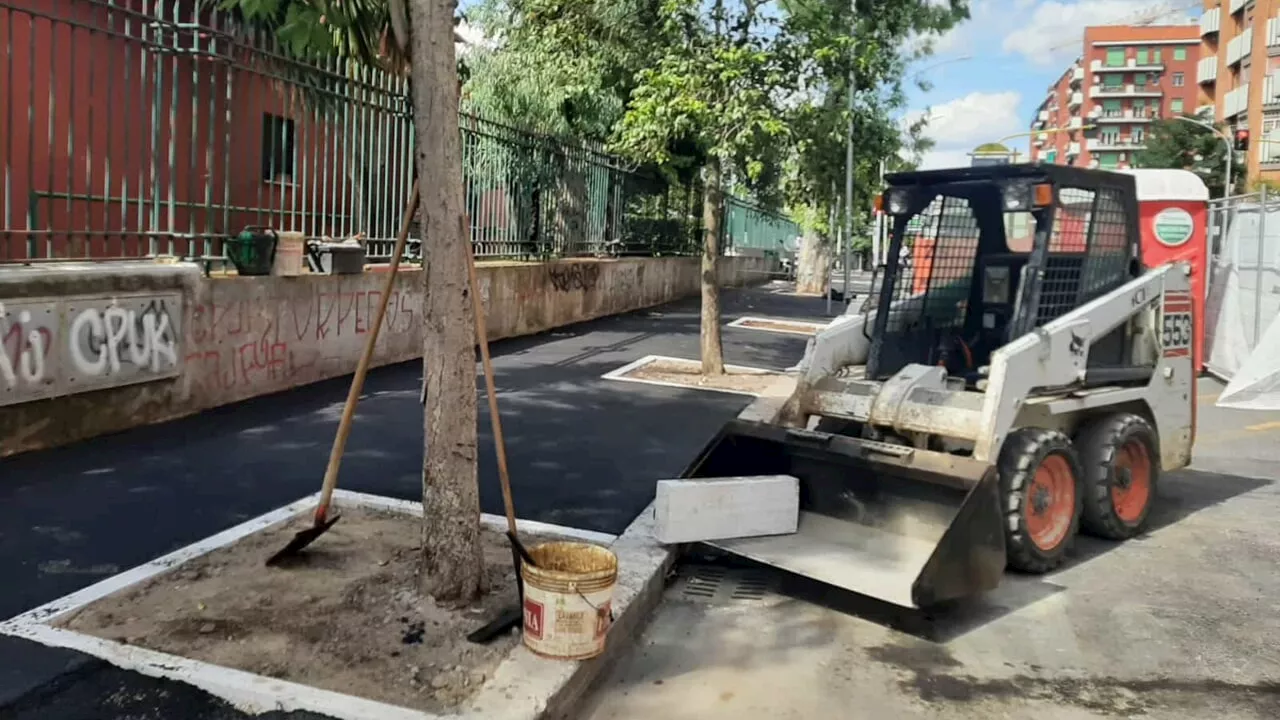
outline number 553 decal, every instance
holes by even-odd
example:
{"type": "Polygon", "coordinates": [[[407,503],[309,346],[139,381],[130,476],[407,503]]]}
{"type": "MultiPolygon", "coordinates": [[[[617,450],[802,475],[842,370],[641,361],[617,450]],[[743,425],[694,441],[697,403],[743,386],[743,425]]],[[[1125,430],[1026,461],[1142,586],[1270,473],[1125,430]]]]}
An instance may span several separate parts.
{"type": "Polygon", "coordinates": [[[1185,357],[1189,355],[1194,336],[1193,319],[1189,295],[1181,293],[1169,293],[1164,296],[1162,331],[1162,343],[1165,357],[1185,357]]]}

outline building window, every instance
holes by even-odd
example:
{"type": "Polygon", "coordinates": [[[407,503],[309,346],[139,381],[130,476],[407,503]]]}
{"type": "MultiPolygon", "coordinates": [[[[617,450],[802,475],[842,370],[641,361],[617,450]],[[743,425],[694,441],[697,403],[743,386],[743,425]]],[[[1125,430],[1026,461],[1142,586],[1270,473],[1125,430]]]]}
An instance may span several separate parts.
{"type": "Polygon", "coordinates": [[[1149,64],[1149,50],[1145,48],[1137,50],[1136,55],[1136,64],[1141,66],[1149,64]]]}
{"type": "Polygon", "coordinates": [[[1102,116],[1110,118],[1119,117],[1122,115],[1121,100],[1104,100],[1102,104],[1102,116]]]}
{"type": "Polygon", "coordinates": [[[1134,82],[1137,88],[1141,88],[1145,87],[1148,79],[1146,74],[1142,73],[1134,75],[1134,82]]]}
{"type": "Polygon", "coordinates": [[[1120,137],[1118,129],[1110,128],[1105,130],[1100,131],[1098,138],[1100,145],[1115,145],[1119,144],[1120,137]]]}
{"type": "Polygon", "coordinates": [[[1173,61],[1185,61],[1187,56],[1186,48],[1175,48],[1173,51],[1173,61]]]}
{"type": "Polygon", "coordinates": [[[1157,49],[1154,52],[1154,61],[1153,59],[1154,64],[1161,64],[1162,60],[1161,50],[1157,49]]]}
{"type": "Polygon", "coordinates": [[[1103,86],[1106,88],[1119,88],[1123,82],[1124,76],[1119,74],[1108,74],[1103,77],[1103,86]]]}
{"type": "Polygon", "coordinates": [[[1118,157],[1116,153],[1100,153],[1098,156],[1099,167],[1105,169],[1115,169],[1118,163],[1118,157]]]}
{"type": "Polygon", "coordinates": [[[262,163],[262,180],[269,182],[292,182],[294,171],[295,150],[294,143],[294,120],[267,113],[263,114],[261,159],[262,163]]]}
{"type": "Polygon", "coordinates": [[[1135,144],[1141,144],[1144,139],[1144,132],[1142,127],[1138,126],[1134,126],[1130,128],[1130,139],[1135,144]]]}
{"type": "Polygon", "coordinates": [[[1170,111],[1174,116],[1183,114],[1183,99],[1173,99],[1170,103],[1170,111]]]}
{"type": "Polygon", "coordinates": [[[1110,67],[1122,67],[1125,63],[1125,52],[1124,48],[1110,48],[1107,50],[1106,61],[1106,65],[1110,67]]]}
{"type": "Polygon", "coordinates": [[[1176,72],[1172,74],[1172,87],[1183,87],[1184,83],[1184,73],[1180,72],[1176,72]]]}

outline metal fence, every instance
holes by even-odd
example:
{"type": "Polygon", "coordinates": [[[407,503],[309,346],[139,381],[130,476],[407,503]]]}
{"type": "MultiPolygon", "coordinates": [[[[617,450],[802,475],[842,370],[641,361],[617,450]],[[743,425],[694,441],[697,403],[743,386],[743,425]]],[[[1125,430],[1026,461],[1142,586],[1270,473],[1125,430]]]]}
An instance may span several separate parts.
{"type": "Polygon", "coordinates": [[[754,249],[781,254],[788,254],[796,252],[801,231],[796,223],[783,215],[761,208],[740,198],[727,197],[725,204],[725,244],[728,249],[754,249]]]}
{"type": "Polygon", "coordinates": [[[1211,372],[1225,379],[1233,377],[1260,342],[1273,320],[1280,316],[1280,196],[1263,191],[1211,201],[1207,225],[1211,260],[1205,313],[1206,365],[1211,372]]]}
{"type": "MultiPolygon", "coordinates": [[[[414,134],[406,79],[337,59],[317,66],[292,60],[272,37],[189,0],[0,0],[0,151],[0,223],[0,262],[156,256],[221,259],[223,239],[247,226],[267,226],[317,239],[362,236],[373,259],[389,253],[414,176],[414,134]]],[[[466,201],[477,256],[536,258],[589,254],[683,254],[697,251],[701,224],[689,189],[678,189],[629,169],[600,149],[564,143],[464,114],[461,119],[466,201]]]]}

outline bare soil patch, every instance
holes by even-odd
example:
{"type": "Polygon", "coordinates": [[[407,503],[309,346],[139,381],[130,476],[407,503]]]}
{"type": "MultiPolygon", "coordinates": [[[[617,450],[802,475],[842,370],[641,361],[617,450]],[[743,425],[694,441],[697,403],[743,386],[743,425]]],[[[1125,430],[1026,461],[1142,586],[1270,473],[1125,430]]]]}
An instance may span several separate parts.
{"type": "MultiPolygon", "coordinates": [[[[61,627],[158,651],[396,705],[438,713],[458,707],[473,694],[518,642],[518,631],[484,646],[469,643],[464,636],[516,601],[515,576],[506,539],[496,532],[482,530],[489,592],[473,606],[458,610],[441,607],[418,591],[420,520],[406,514],[344,507],[341,520],[288,567],[264,568],[264,560],[312,521],[309,514],[244,539],[102,599],[58,622],[61,627]]],[[[529,537],[530,544],[546,538],[529,537]]]]}
{"type": "Polygon", "coordinates": [[[794,333],[801,333],[811,335],[816,334],[821,328],[816,325],[807,323],[797,323],[782,321],[748,319],[741,322],[738,327],[758,329],[794,333]]]}
{"type": "Polygon", "coordinates": [[[700,362],[696,361],[665,359],[656,359],[625,373],[625,377],[636,379],[675,384],[691,387],[741,392],[756,394],[763,392],[781,374],[763,370],[746,370],[726,367],[725,374],[716,376],[703,375],[700,362]]]}

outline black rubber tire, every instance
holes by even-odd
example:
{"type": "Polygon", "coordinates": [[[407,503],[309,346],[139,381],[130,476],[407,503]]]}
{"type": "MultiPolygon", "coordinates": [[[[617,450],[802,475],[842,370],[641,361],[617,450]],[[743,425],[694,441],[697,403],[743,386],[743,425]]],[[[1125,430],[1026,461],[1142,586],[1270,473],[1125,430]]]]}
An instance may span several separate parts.
{"type": "Polygon", "coordinates": [[[1119,413],[1101,417],[1090,422],[1077,432],[1076,443],[1084,469],[1082,477],[1084,489],[1081,530],[1093,536],[1113,540],[1129,539],[1143,532],[1158,490],[1160,463],[1158,436],[1148,420],[1137,414],[1119,413]],[[1149,493],[1146,505],[1136,522],[1126,522],[1117,515],[1111,492],[1112,486],[1119,481],[1115,466],[1120,448],[1136,438],[1146,446],[1150,465],[1149,493]]]}
{"type": "Polygon", "coordinates": [[[1062,564],[1078,530],[1082,508],[1081,463],[1070,438],[1059,431],[1039,428],[1023,428],[1010,433],[1001,450],[998,468],[1005,526],[1007,565],[1009,569],[1025,573],[1040,574],[1048,572],[1062,564]],[[1060,455],[1066,460],[1075,480],[1075,501],[1069,528],[1060,543],[1050,550],[1041,549],[1031,538],[1027,530],[1026,516],[1028,499],[1027,490],[1041,464],[1051,455],[1060,455]]]}

